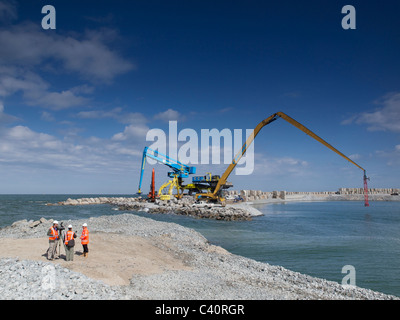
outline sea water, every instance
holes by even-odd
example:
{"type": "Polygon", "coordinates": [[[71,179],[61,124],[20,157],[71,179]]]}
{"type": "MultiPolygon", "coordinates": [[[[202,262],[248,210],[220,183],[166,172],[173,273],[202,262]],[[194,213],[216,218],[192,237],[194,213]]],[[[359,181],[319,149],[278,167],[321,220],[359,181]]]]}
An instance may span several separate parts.
{"type": "MultiPolygon", "coordinates": [[[[177,223],[194,229],[203,234],[211,243],[219,245],[233,253],[274,265],[279,265],[291,270],[341,283],[346,274],[341,272],[344,266],[353,266],[355,271],[355,284],[360,287],[400,296],[400,201],[384,202],[371,202],[370,207],[364,207],[363,202],[351,201],[337,201],[335,202],[292,202],[257,205],[257,209],[263,212],[263,216],[256,217],[251,221],[238,221],[232,222],[204,219],[168,214],[151,214],[136,212],[131,213],[161,221],[177,223]]],[[[42,217],[60,220],[78,219],[122,213],[109,205],[68,206],[46,206],[46,203],[54,203],[71,198],[96,197],[98,195],[0,195],[0,228],[22,219],[37,220],[42,217]]]]}

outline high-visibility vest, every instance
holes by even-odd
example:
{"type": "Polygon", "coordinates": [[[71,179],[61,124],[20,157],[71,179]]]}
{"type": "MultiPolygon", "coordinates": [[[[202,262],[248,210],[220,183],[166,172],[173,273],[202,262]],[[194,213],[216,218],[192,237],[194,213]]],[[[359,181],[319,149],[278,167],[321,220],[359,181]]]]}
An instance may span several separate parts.
{"type": "Polygon", "coordinates": [[[65,238],[65,245],[67,245],[69,241],[73,239],[74,238],[74,234],[76,234],[72,231],[67,231],[65,238]]]}
{"type": "Polygon", "coordinates": [[[80,238],[81,240],[81,244],[84,245],[89,244],[89,232],[87,228],[83,228],[82,234],[80,238]]]}
{"type": "Polygon", "coordinates": [[[51,237],[50,235],[49,240],[57,240],[58,238],[58,230],[53,227],[50,227],[51,233],[51,237]]]}

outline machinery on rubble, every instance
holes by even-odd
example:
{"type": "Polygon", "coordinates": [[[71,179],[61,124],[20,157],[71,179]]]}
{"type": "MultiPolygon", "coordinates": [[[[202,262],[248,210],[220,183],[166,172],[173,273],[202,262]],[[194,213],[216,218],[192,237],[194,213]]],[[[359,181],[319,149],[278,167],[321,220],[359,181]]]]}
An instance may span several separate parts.
{"type": "MultiPolygon", "coordinates": [[[[176,198],[181,198],[183,194],[182,179],[187,178],[190,174],[194,174],[196,171],[196,167],[186,165],[177,160],[173,159],[166,155],[165,155],[145,146],[143,153],[139,185],[137,194],[141,194],[141,188],[143,177],[144,170],[147,157],[152,159],[167,166],[173,170],[168,173],[168,177],[173,178],[162,185],[159,190],[157,196],[162,200],[170,200],[172,196],[173,191],[174,187],[177,191],[176,198]],[[168,191],[166,195],[163,192],[168,186],[168,191]]],[[[152,192],[151,190],[152,197],[148,197],[154,199],[156,196],[154,190],[154,175],[153,173],[152,184],[152,192]]]]}
{"type": "Polygon", "coordinates": [[[189,195],[195,194],[195,199],[221,203],[224,207],[226,202],[223,193],[224,189],[232,187],[231,183],[226,181],[238,163],[262,128],[280,118],[285,120],[353,164],[363,171],[364,175],[364,184],[365,206],[369,206],[368,197],[368,191],[366,170],[307,128],[289,116],[282,112],[278,112],[263,120],[257,125],[240,150],[233,159],[232,162],[221,176],[208,173],[204,176],[197,176],[192,178],[192,183],[183,186],[183,178],[189,177],[189,175],[196,173],[196,168],[188,166],[182,163],[147,147],[144,149],[138,193],[141,193],[141,186],[146,157],[149,157],[170,167],[173,171],[168,173],[168,176],[173,179],[163,184],[159,190],[158,195],[162,200],[169,200],[173,195],[173,191],[174,187],[178,191],[174,196],[179,199],[183,196],[183,191],[187,189],[189,195]],[[169,186],[168,192],[165,196],[162,191],[169,186]]]}
{"type": "MultiPolygon", "coordinates": [[[[188,190],[188,194],[191,195],[194,193],[201,193],[205,190],[206,192],[210,192],[214,191],[221,177],[218,175],[211,175],[213,174],[209,172],[205,174],[207,175],[201,176],[196,176],[192,177],[192,183],[183,186],[183,188],[188,190]]],[[[229,182],[226,182],[222,187],[223,189],[227,189],[233,186],[233,184],[229,182]]]]}

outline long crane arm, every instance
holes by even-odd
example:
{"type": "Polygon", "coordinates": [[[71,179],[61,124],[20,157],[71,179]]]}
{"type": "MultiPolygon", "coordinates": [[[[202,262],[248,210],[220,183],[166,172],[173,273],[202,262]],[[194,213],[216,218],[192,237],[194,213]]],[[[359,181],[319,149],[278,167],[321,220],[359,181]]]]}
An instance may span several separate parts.
{"type": "Polygon", "coordinates": [[[145,147],[143,153],[141,168],[140,178],[139,182],[138,193],[139,195],[141,192],[141,188],[146,159],[148,157],[161,163],[167,166],[174,171],[167,174],[171,177],[177,175],[181,178],[183,177],[187,177],[188,175],[196,172],[196,167],[190,167],[184,164],[177,160],[170,158],[170,157],[150,148],[145,147]]]}
{"type": "Polygon", "coordinates": [[[295,120],[289,116],[282,112],[278,112],[265,119],[256,126],[252,134],[248,138],[242,147],[242,148],[237,154],[220,179],[213,193],[203,194],[203,196],[214,198],[218,198],[217,194],[220,190],[222,186],[226,184],[227,179],[249,147],[262,128],[276,120],[280,118],[285,120],[294,126],[324,145],[344,158],[359,168],[364,171],[364,182],[366,182],[366,170],[335,148],[330,144],[317,135],[309,129],[295,120]]]}

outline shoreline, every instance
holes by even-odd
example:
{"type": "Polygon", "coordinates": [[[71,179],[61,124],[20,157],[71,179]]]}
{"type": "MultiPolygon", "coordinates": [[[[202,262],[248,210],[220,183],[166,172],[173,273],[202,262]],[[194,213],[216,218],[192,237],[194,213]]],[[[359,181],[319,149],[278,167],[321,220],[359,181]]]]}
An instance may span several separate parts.
{"type": "MultiPolygon", "coordinates": [[[[32,250],[29,245],[30,241],[37,241],[42,253],[47,250],[48,241],[44,236],[51,222],[45,219],[35,226],[30,226],[28,222],[20,221],[0,230],[0,238],[4,241],[9,241],[15,250],[6,253],[0,246],[0,270],[4,276],[0,281],[0,286],[5,289],[2,299],[103,299],[202,300],[245,300],[324,299],[331,300],[348,299],[352,300],[399,299],[393,296],[358,287],[344,286],[335,282],[309,276],[277,266],[271,265],[233,254],[220,247],[211,244],[206,238],[196,231],[173,223],[161,222],[127,213],[86,219],[94,241],[90,246],[95,249],[87,261],[91,263],[87,269],[78,254],[71,263],[63,261],[49,262],[41,255],[35,259],[28,255],[32,250]],[[44,282],[43,270],[53,270],[57,284],[52,290],[43,290],[44,282]],[[110,258],[106,261],[98,261],[96,242],[102,243],[115,237],[116,242],[100,253],[110,258]],[[23,255],[23,240],[28,242],[28,252],[23,255]],[[129,256],[135,259],[129,262],[124,254],[125,250],[131,250],[129,256]],[[142,271],[152,266],[155,271],[147,274],[142,271]],[[146,259],[138,252],[142,248],[147,255],[146,259]],[[126,279],[121,285],[114,277],[126,279]],[[104,280],[105,272],[112,279],[104,280]],[[116,252],[119,247],[121,256],[116,252]]],[[[83,219],[63,221],[74,226],[82,225],[83,219]]]]}
{"type": "Polygon", "coordinates": [[[73,199],[69,198],[65,201],[59,202],[55,204],[47,203],[46,206],[80,206],[89,205],[108,204],[118,207],[118,211],[134,211],[145,212],[151,214],[167,214],[172,213],[178,215],[183,215],[203,219],[211,219],[227,221],[238,221],[251,220],[253,216],[263,215],[256,209],[245,203],[235,204],[227,204],[224,208],[219,204],[208,203],[204,202],[196,203],[193,197],[185,197],[179,200],[175,199],[164,201],[157,199],[153,202],[149,202],[144,199],[137,197],[97,197],[95,198],[83,198],[73,199]]]}
{"type": "MultiPolygon", "coordinates": [[[[259,191],[252,191],[248,194],[259,194],[262,196],[244,196],[245,199],[256,198],[255,199],[236,202],[229,200],[224,208],[219,204],[207,203],[202,201],[198,203],[190,196],[184,196],[181,200],[173,199],[166,201],[157,199],[153,202],[149,202],[140,197],[90,197],[73,199],[69,198],[67,200],[56,203],[47,203],[46,206],[78,206],[108,204],[118,207],[118,211],[137,211],[152,214],[172,214],[189,216],[201,219],[211,219],[227,221],[248,221],[255,217],[263,215],[256,207],[258,205],[291,202],[309,202],[332,201],[364,201],[364,195],[355,193],[341,194],[331,192],[309,193],[291,193],[281,192],[279,197],[276,192],[269,194],[265,193],[264,196],[259,191]]],[[[371,194],[368,201],[400,201],[400,195],[380,194],[371,194]]],[[[230,195],[238,195],[238,191],[233,191],[230,195]]],[[[247,194],[247,190],[243,190],[239,193],[247,194]]]]}

